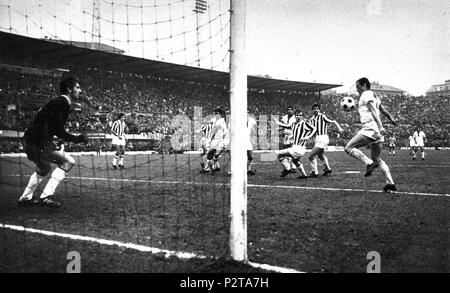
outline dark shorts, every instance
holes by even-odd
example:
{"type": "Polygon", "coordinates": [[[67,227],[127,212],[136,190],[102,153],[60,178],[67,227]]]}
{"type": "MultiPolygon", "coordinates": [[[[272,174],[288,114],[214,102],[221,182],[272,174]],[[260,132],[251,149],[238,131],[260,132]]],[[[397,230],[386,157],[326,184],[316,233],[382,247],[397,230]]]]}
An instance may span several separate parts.
{"type": "Polygon", "coordinates": [[[34,162],[42,158],[43,148],[44,150],[44,148],[38,145],[34,144],[30,142],[25,141],[24,145],[24,149],[27,156],[29,160],[34,162]]]}
{"type": "Polygon", "coordinates": [[[47,158],[46,153],[54,151],[58,149],[57,145],[53,143],[50,143],[44,146],[39,145],[32,142],[29,142],[25,141],[24,145],[24,149],[28,159],[36,163],[41,161],[44,160],[49,162],[56,163],[54,160],[47,158]]]}

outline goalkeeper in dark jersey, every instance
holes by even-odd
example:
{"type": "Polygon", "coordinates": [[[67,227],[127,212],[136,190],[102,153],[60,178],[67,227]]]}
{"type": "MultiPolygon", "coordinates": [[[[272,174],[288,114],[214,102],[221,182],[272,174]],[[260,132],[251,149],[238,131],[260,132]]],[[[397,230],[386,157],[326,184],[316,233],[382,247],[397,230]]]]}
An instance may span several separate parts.
{"type": "Polygon", "coordinates": [[[32,206],[36,205],[56,208],[60,206],[60,202],[56,201],[53,196],[57,187],[74,165],[75,161],[73,157],[66,153],[57,145],[52,142],[55,135],[64,141],[78,143],[87,143],[87,138],[83,135],[76,136],[71,134],[66,131],[64,126],[68,117],[71,104],[73,100],[77,100],[81,91],[77,77],[68,76],[63,78],[60,82],[60,96],[51,100],[37,111],[36,115],[33,121],[26,130],[24,135],[25,149],[28,159],[34,162],[36,166],[36,172],[32,174],[28,184],[18,202],[19,206],[32,206]],[[48,182],[38,200],[33,198],[33,193],[45,177],[51,174],[48,182]],[[58,165],[50,174],[51,168],[51,162],[58,165]]]}

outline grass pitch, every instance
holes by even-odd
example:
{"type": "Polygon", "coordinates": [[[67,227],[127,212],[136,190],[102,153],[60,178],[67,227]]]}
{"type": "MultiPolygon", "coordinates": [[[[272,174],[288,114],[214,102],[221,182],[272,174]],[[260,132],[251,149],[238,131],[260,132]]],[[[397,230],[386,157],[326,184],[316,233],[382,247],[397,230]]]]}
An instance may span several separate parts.
{"type": "MultiPolygon", "coordinates": [[[[65,272],[69,261],[66,257],[69,251],[79,251],[83,272],[261,272],[261,269],[225,261],[228,254],[229,216],[229,177],[227,173],[227,156],[222,159],[222,171],[213,176],[199,173],[200,161],[198,155],[153,155],[128,153],[125,157],[126,170],[113,170],[110,165],[111,156],[76,156],[77,164],[57,190],[56,196],[64,205],[55,211],[40,207],[22,208],[17,206],[16,202],[35,167],[24,157],[0,157],[0,265],[0,272],[65,272]]],[[[450,180],[448,176],[450,169],[449,151],[429,151],[425,160],[412,160],[407,151],[399,151],[396,156],[390,156],[384,151],[384,159],[389,166],[399,191],[393,194],[383,193],[384,180],[379,169],[369,178],[364,177],[364,166],[341,152],[327,152],[333,172],[330,176],[297,180],[298,174],[292,174],[280,179],[281,166],[278,161],[261,161],[258,154],[254,164],[257,174],[248,178],[248,257],[251,262],[307,272],[365,272],[368,264],[367,254],[371,251],[379,252],[381,259],[381,272],[450,272],[450,180]]],[[[308,161],[304,157],[303,162],[308,174],[310,169],[308,161]]]]}

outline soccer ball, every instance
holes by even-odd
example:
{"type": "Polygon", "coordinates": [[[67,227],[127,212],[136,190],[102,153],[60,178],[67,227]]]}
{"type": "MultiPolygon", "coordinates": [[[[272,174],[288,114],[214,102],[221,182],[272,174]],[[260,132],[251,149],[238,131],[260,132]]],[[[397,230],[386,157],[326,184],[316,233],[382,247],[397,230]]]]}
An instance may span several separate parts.
{"type": "Polygon", "coordinates": [[[342,107],[344,111],[350,111],[354,110],[356,105],[355,100],[351,97],[350,96],[342,98],[341,103],[341,107],[342,107]]]}

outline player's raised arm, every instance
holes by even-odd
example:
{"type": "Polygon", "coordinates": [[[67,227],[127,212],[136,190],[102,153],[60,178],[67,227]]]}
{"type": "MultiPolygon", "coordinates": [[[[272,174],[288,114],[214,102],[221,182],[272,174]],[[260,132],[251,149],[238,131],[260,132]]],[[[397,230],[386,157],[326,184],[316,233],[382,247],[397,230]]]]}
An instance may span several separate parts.
{"type": "Polygon", "coordinates": [[[393,125],[397,125],[396,121],[395,121],[390,113],[384,108],[382,104],[380,104],[379,109],[380,112],[389,119],[389,120],[393,125]]]}
{"type": "Polygon", "coordinates": [[[273,118],[274,122],[278,125],[284,128],[291,128],[292,125],[286,124],[281,122],[275,118],[273,118]]]}
{"type": "Polygon", "coordinates": [[[304,124],[305,122],[305,128],[307,129],[308,133],[305,138],[305,140],[307,140],[311,138],[315,133],[316,131],[316,127],[312,124],[308,123],[310,122],[305,121],[304,124]]]}

